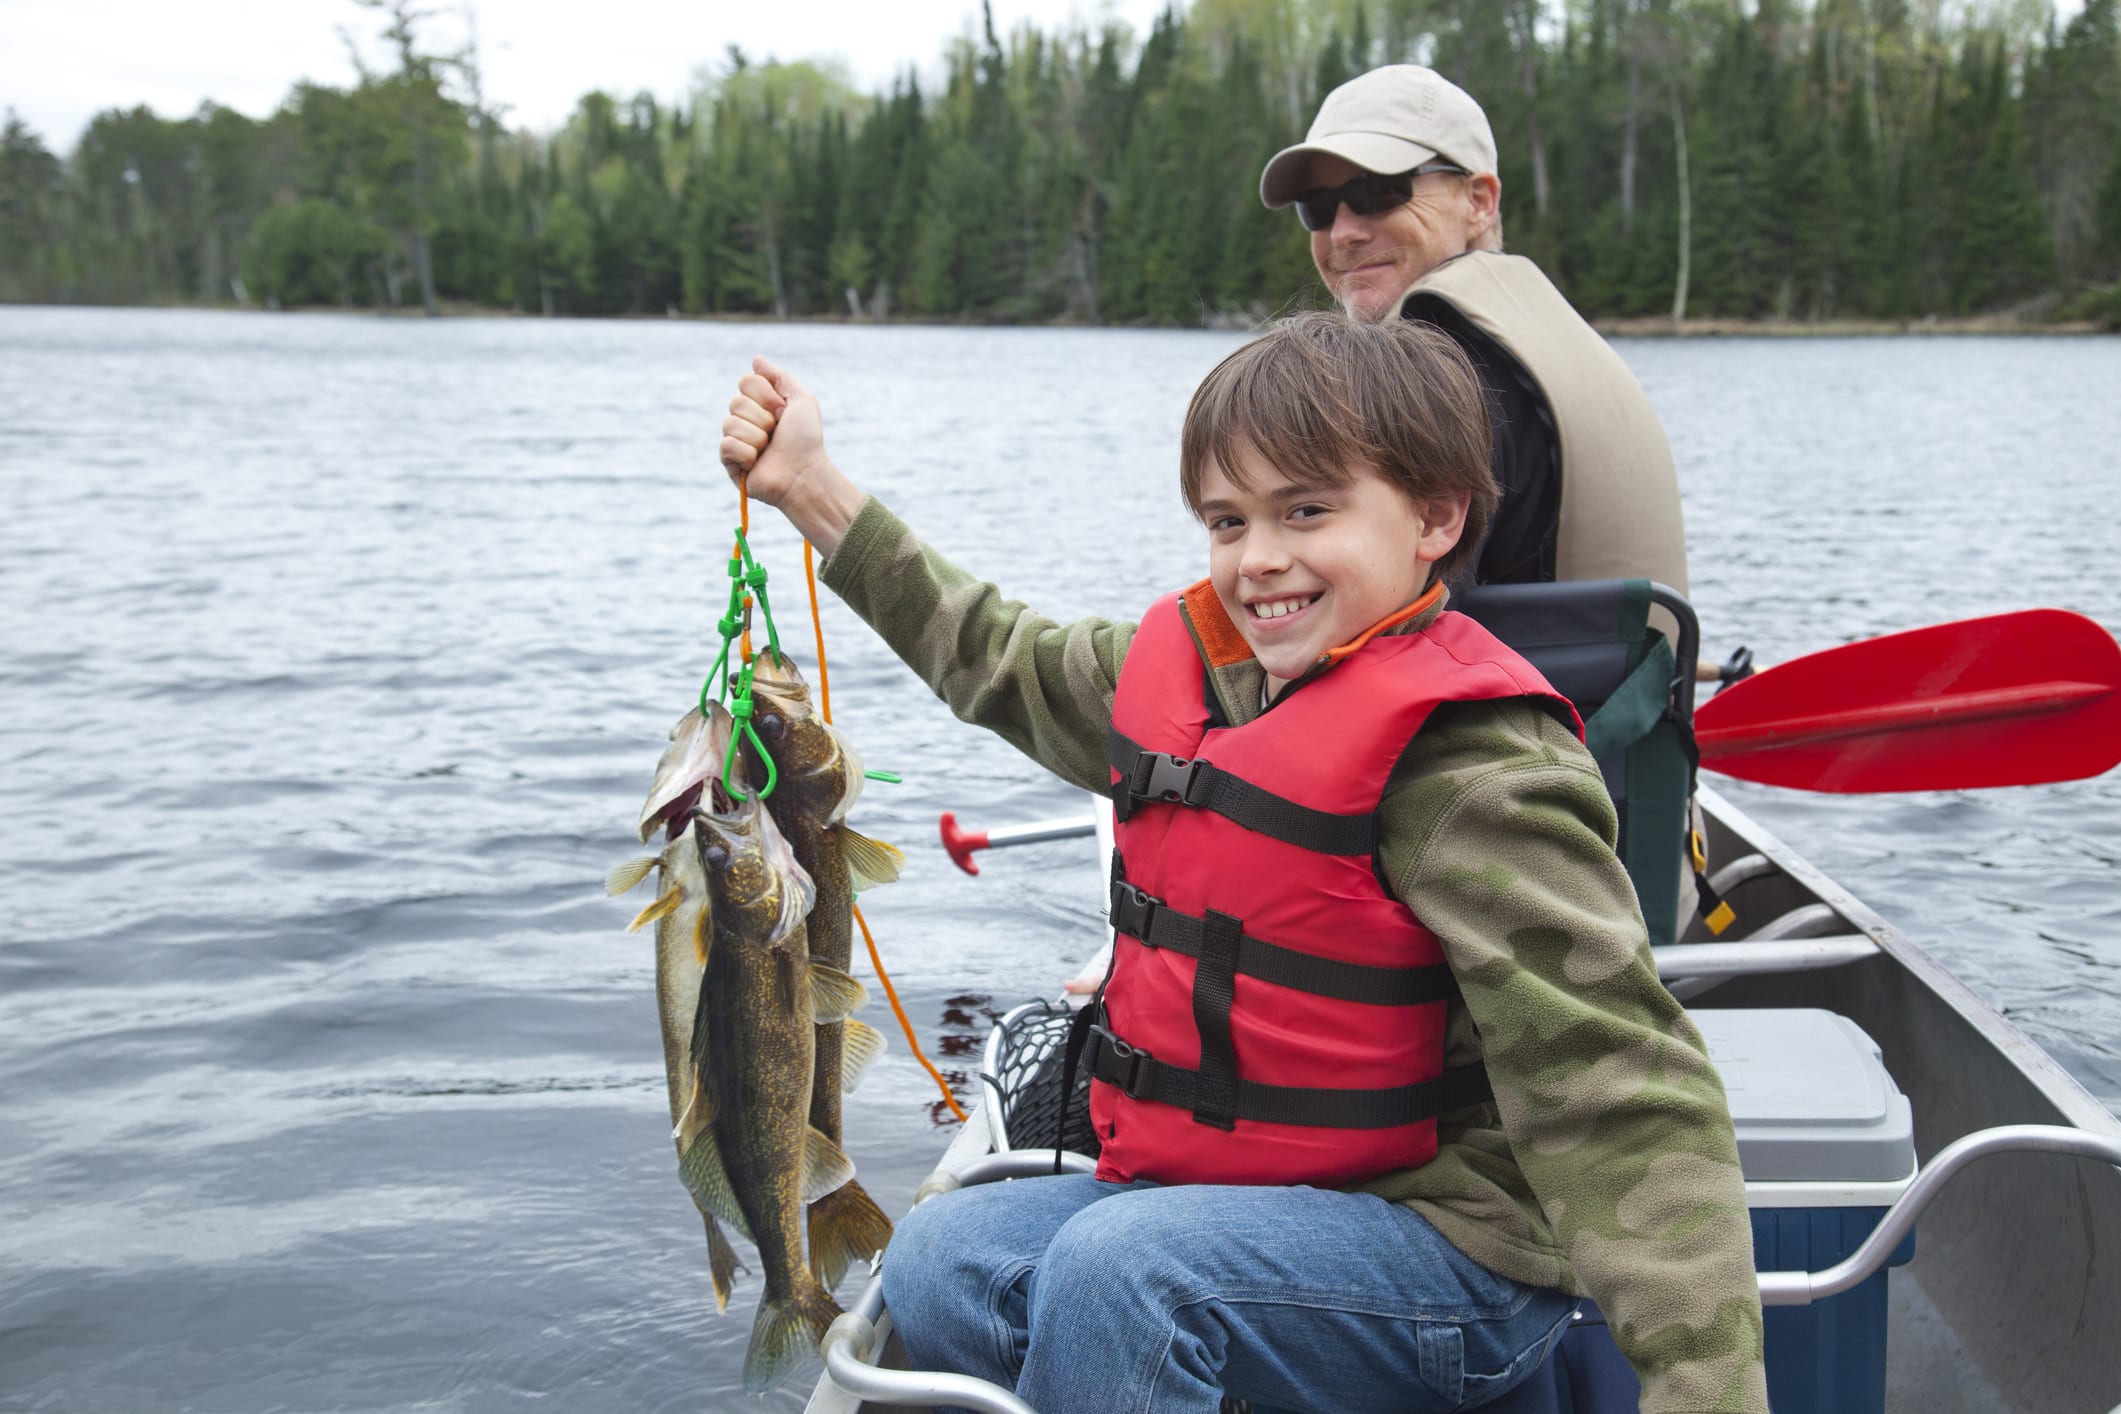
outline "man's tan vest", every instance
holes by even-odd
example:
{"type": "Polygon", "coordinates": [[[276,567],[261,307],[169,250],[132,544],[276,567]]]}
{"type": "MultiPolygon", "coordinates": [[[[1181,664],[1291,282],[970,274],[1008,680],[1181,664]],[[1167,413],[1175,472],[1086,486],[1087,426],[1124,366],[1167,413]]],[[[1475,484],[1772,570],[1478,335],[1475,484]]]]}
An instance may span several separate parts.
{"type": "Polygon", "coordinates": [[[1560,519],[1557,549],[1558,580],[1645,577],[1688,592],[1682,512],[1673,459],[1659,420],[1636,378],[1609,345],[1583,320],[1531,260],[1497,252],[1475,251],[1444,261],[1409,288],[1402,301],[1420,295],[1442,299],[1503,347],[1533,379],[1552,412],[1560,448],[1560,519]]]}

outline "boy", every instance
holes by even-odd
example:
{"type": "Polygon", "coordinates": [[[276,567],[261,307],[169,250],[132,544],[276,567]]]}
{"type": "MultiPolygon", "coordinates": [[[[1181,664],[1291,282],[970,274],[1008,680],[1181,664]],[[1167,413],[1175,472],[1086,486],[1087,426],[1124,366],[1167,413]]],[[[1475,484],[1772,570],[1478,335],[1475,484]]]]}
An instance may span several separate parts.
{"type": "Polygon", "coordinates": [[[1614,813],[1569,709],[1519,657],[1443,605],[1442,577],[1476,549],[1494,501],[1482,396],[1462,353],[1428,326],[1310,314],[1284,323],[1219,364],[1193,396],[1182,439],[1181,486],[1209,533],[1209,579],[1152,607],[1141,624],[1053,625],[969,579],[854,487],[825,454],[816,400],[763,359],[741,382],[720,449],[725,466],[828,556],[824,577],[954,709],[1081,787],[1115,795],[1114,968],[1088,1053],[1099,1172],[963,1190],[921,1206],[901,1224],[884,1267],[887,1299],[916,1366],[968,1372],[1012,1388],[1041,1411],[1216,1411],[1223,1391],[1287,1410],[1456,1409],[1487,1403],[1536,1368],[1582,1293],[1600,1302],[1654,1412],[1767,1409],[1744,1194],[1723,1090],[1686,1015],[1658,983],[1628,878],[1612,851],[1614,813]]]}

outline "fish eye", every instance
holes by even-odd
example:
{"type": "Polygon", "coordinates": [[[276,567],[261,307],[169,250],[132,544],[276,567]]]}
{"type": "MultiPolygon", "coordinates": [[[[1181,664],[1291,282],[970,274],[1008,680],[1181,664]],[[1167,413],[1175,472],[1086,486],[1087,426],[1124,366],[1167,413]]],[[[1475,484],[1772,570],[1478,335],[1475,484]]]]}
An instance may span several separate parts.
{"type": "Polygon", "coordinates": [[[708,845],[703,852],[703,858],[710,867],[719,868],[726,867],[731,859],[727,847],[717,842],[708,845]]]}
{"type": "Polygon", "coordinates": [[[762,735],[777,742],[786,737],[789,725],[782,716],[776,713],[764,713],[758,719],[758,725],[762,735]]]}

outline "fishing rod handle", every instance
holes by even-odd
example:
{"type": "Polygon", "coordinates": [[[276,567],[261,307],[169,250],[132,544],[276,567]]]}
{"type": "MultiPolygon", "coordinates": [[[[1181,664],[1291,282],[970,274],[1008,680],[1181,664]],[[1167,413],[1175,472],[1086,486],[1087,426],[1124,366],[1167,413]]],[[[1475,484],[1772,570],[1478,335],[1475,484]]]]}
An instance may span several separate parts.
{"type": "Polygon", "coordinates": [[[1762,1303],[1767,1306],[1802,1306],[1849,1291],[1878,1272],[1916,1224],[1923,1210],[1960,1170],[1980,1158],[2004,1152],[2048,1152],[2093,1159],[2121,1167],[2121,1140],[2074,1127],[2045,1125],[2012,1125],[1989,1128],[1965,1136],[1943,1149],[1922,1169],[1857,1250],[1841,1262],[1818,1273],[1784,1271],[1758,1274],[1762,1303]]]}

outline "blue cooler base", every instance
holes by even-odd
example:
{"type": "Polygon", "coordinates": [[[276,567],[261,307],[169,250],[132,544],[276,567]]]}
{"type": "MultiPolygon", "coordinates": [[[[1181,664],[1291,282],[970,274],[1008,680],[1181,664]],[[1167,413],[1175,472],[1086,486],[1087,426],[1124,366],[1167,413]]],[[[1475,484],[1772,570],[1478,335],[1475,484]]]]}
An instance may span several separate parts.
{"type": "MultiPolygon", "coordinates": [[[[1804,1307],[1770,1307],[1765,1310],[1765,1350],[1770,1404],[1777,1414],[1884,1414],[1887,1325],[1886,1274],[1881,1272],[1850,1292],[1804,1307]]],[[[1565,1332],[1552,1359],[1525,1382],[1485,1408],[1495,1414],[1635,1414],[1641,1390],[1633,1370],[1614,1343],[1597,1306],[1586,1301],[1579,1319],[1565,1332]]],[[[1853,1253],[1883,1216],[1883,1208],[1763,1208],[1750,1213],[1756,1271],[1822,1271],[1853,1253]]],[[[1914,1239],[1911,1234],[1893,1254],[1888,1265],[1903,1265],[1913,1257],[1914,1239]]]]}
{"type": "MultiPolygon", "coordinates": [[[[1780,1414],[1882,1414],[1885,1404],[1887,1329],[1887,1274],[1883,1270],[1853,1290],[1806,1306],[1765,1309],[1765,1341],[1770,1404],[1780,1414]]],[[[1751,1216],[1756,1271],[1822,1271],[1854,1253],[1884,1215],[1883,1208],[1769,1209],[1753,1209],[1751,1216]]],[[[1915,1240],[1912,1232],[1889,1257],[1888,1266],[1904,1265],[1913,1258],[1915,1240]]]]}

